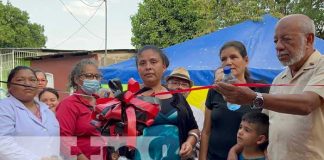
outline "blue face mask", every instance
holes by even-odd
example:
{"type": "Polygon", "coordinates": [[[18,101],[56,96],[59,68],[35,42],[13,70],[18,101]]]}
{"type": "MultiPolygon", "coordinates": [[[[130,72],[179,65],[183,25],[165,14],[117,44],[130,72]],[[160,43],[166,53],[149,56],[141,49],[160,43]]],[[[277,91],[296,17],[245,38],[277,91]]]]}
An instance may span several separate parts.
{"type": "Polygon", "coordinates": [[[83,82],[83,86],[82,84],[81,88],[86,94],[91,95],[97,92],[100,88],[100,82],[98,80],[94,79],[93,80],[85,79],[83,82]]]}

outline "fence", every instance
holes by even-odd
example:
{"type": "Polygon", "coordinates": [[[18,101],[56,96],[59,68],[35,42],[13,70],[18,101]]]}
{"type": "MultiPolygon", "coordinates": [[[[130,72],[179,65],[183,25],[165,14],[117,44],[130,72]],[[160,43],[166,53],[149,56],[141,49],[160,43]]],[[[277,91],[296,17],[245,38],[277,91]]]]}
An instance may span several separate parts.
{"type": "MultiPolygon", "coordinates": [[[[25,58],[35,57],[39,55],[38,54],[37,52],[33,52],[23,51],[11,49],[0,49],[0,80],[2,81],[6,81],[9,73],[14,67],[21,65],[26,66],[30,66],[30,61],[25,58]]],[[[4,89],[6,88],[6,84],[4,83],[0,83],[0,88],[4,89]]]]}

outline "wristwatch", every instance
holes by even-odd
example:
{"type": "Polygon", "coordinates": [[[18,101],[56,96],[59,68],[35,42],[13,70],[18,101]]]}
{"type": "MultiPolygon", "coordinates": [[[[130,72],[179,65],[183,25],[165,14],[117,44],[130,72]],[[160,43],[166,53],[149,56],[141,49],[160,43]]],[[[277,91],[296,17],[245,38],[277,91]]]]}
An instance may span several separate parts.
{"type": "Polygon", "coordinates": [[[253,100],[253,104],[252,109],[258,109],[263,108],[264,103],[264,99],[261,93],[257,92],[255,92],[257,95],[255,99],[253,100]]]}

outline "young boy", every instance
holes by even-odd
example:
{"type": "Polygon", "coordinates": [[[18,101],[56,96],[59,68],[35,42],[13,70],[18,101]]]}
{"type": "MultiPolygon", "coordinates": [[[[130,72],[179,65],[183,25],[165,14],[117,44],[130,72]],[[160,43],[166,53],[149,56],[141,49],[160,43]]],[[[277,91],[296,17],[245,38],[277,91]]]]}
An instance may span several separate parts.
{"type": "Polygon", "coordinates": [[[265,154],[268,143],[269,118],[266,114],[258,112],[250,112],[245,114],[242,118],[242,119],[237,135],[237,143],[243,146],[243,150],[239,155],[239,160],[265,160],[266,158],[265,154]]]}

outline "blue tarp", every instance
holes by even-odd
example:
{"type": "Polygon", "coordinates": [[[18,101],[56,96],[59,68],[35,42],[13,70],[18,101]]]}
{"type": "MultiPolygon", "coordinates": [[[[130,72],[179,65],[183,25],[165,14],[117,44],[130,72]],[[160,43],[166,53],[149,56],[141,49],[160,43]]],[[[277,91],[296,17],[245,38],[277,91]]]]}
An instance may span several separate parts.
{"type": "MultiPolygon", "coordinates": [[[[229,41],[235,40],[243,42],[247,49],[249,58],[249,70],[253,78],[257,79],[261,79],[271,83],[273,79],[284,67],[281,65],[276,56],[275,46],[273,41],[275,25],[277,23],[278,19],[266,14],[261,21],[256,22],[249,20],[243,22],[239,24],[228,27],[206,35],[174,45],[164,49],[164,50],[170,61],[170,65],[164,75],[168,75],[174,68],[180,67],[184,67],[189,70],[192,79],[196,85],[208,85],[212,83],[213,79],[213,71],[221,65],[219,58],[219,50],[223,44],[229,41]]],[[[128,79],[132,77],[141,82],[139,75],[137,71],[134,58],[115,64],[109,66],[101,67],[100,70],[102,71],[105,81],[116,77],[122,80],[123,83],[127,83],[128,79]]],[[[323,54],[324,52],[324,40],[316,38],[315,43],[315,48],[323,54]]]]}

